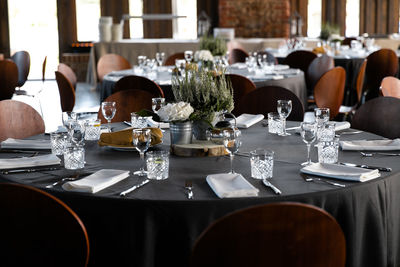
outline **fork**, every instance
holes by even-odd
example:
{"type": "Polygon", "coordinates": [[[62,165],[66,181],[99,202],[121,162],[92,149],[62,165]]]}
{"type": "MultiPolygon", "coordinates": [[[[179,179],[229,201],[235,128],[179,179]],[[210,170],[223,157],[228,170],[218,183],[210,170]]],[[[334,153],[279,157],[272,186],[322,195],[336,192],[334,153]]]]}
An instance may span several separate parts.
{"type": "Polygon", "coordinates": [[[340,187],[346,187],[346,185],[334,182],[333,182],[316,177],[311,177],[306,175],[302,173],[300,174],[306,182],[313,182],[317,181],[324,182],[328,184],[340,187]]]}
{"type": "Polygon", "coordinates": [[[192,181],[190,180],[186,180],[185,183],[185,188],[187,191],[187,198],[189,199],[193,199],[194,197],[193,190],[192,181]]]}
{"type": "Polygon", "coordinates": [[[78,174],[72,177],[65,177],[60,180],[48,185],[46,185],[46,188],[52,188],[56,186],[61,183],[68,181],[73,181],[78,179],[80,175],[78,174]]]}

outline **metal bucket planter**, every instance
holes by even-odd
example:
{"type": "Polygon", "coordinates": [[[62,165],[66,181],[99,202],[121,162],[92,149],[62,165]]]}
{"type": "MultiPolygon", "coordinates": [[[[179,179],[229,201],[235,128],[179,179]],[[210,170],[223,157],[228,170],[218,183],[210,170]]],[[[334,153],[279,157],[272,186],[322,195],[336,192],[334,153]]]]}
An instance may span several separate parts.
{"type": "Polygon", "coordinates": [[[192,128],[193,130],[192,122],[188,121],[189,122],[172,122],[170,123],[170,127],[171,145],[178,144],[190,144],[192,141],[192,128]]]}

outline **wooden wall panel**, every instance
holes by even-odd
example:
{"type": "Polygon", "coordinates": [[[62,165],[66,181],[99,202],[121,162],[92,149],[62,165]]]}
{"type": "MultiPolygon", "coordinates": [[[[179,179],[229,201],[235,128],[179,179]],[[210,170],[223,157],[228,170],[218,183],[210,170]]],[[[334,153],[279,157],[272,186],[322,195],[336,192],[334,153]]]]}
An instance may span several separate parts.
{"type": "Polygon", "coordinates": [[[290,0],[291,10],[291,16],[295,12],[297,11],[300,15],[302,17],[303,23],[302,30],[302,34],[303,36],[307,36],[307,29],[308,11],[308,0],[290,0]]]}
{"type": "Polygon", "coordinates": [[[214,28],[219,26],[219,14],[218,10],[219,6],[219,0],[198,0],[197,3],[197,15],[199,16],[203,10],[211,19],[211,28],[214,28]]]}
{"type": "MultiPolygon", "coordinates": [[[[121,19],[124,14],[129,14],[129,0],[102,0],[100,1],[101,9],[101,16],[112,16],[113,18],[113,23],[120,23],[121,19]]],[[[124,38],[130,38],[129,21],[130,20],[125,20],[124,26],[123,37],[124,38]]]]}
{"type": "Polygon", "coordinates": [[[327,23],[338,26],[340,29],[340,34],[344,36],[345,30],[345,20],[346,4],[346,0],[322,0],[322,24],[327,23]]]}
{"type": "Polygon", "coordinates": [[[6,58],[10,57],[10,40],[9,33],[8,12],[8,1],[6,0],[0,0],[0,53],[5,55],[3,56],[6,58]]]}
{"type": "MultiPolygon", "coordinates": [[[[173,38],[172,25],[172,20],[145,20],[143,23],[144,38],[173,38]]],[[[160,0],[143,0],[143,14],[172,14],[172,1],[160,0]]]]}
{"type": "Polygon", "coordinates": [[[59,42],[59,46],[60,60],[62,54],[69,51],[72,43],[77,41],[77,33],[76,10],[76,4],[75,0],[57,0],[57,14],[58,22],[59,42]]]}
{"type": "Polygon", "coordinates": [[[399,0],[360,0],[360,33],[367,33],[371,35],[384,35],[393,33],[398,32],[399,14],[399,0]]]}

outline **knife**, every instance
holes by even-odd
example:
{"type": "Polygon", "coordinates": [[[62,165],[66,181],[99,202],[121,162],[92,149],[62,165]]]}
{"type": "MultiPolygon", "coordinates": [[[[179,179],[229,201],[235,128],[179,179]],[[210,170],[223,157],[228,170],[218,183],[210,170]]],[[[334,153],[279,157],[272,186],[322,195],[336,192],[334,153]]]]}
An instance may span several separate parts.
{"type": "Polygon", "coordinates": [[[268,187],[272,189],[276,194],[281,194],[281,191],[266,179],[263,179],[263,184],[268,187]]]}
{"type": "Polygon", "coordinates": [[[57,170],[60,168],[58,167],[47,167],[43,168],[32,168],[14,169],[4,170],[0,171],[1,174],[5,174],[22,173],[27,173],[43,171],[50,171],[57,170]]]}
{"type": "Polygon", "coordinates": [[[141,187],[151,181],[148,179],[147,179],[138,184],[120,193],[119,195],[123,197],[127,195],[129,193],[141,187]]]}
{"type": "Polygon", "coordinates": [[[123,121],[123,123],[129,126],[132,126],[131,122],[125,121],[123,121]]]}
{"type": "Polygon", "coordinates": [[[342,162],[339,162],[339,164],[347,166],[357,167],[369,169],[378,169],[379,171],[390,172],[392,171],[392,169],[387,167],[371,166],[372,165],[358,164],[342,162]]]}

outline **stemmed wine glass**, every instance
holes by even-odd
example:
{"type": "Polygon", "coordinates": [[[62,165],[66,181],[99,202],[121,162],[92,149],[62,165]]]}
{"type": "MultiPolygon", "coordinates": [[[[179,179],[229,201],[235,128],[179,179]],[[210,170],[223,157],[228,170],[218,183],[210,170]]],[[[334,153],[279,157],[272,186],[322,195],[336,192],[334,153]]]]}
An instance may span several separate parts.
{"type": "Polygon", "coordinates": [[[241,133],[238,129],[234,128],[230,128],[232,129],[223,130],[223,140],[224,146],[228,151],[230,155],[231,170],[230,172],[231,174],[235,173],[233,167],[233,163],[234,155],[239,149],[242,143],[241,138],[241,133]]]}
{"type": "Polygon", "coordinates": [[[307,147],[307,161],[301,164],[303,166],[307,166],[311,164],[310,152],[311,144],[316,140],[317,134],[317,124],[314,122],[303,122],[300,124],[301,130],[301,136],[304,142],[306,143],[307,147]]]}
{"type": "Polygon", "coordinates": [[[158,64],[158,66],[162,66],[165,58],[165,53],[163,52],[157,52],[156,55],[156,60],[158,64]]]}
{"type": "Polygon", "coordinates": [[[289,115],[291,113],[292,107],[292,101],[290,100],[278,100],[277,103],[277,110],[282,121],[282,124],[283,132],[277,135],[284,136],[288,136],[291,134],[286,132],[286,119],[289,115]]]}
{"type": "Polygon", "coordinates": [[[102,102],[101,106],[102,112],[102,114],[107,121],[108,123],[107,128],[108,126],[108,131],[111,132],[111,127],[110,125],[111,121],[115,115],[116,111],[116,102],[102,102]]]}
{"type": "Polygon", "coordinates": [[[72,136],[72,131],[74,126],[77,122],[77,114],[74,112],[62,112],[62,121],[64,126],[67,130],[69,135],[72,136]]]}
{"type": "Polygon", "coordinates": [[[156,112],[163,107],[164,105],[165,107],[165,98],[152,98],[152,109],[154,113],[158,113],[156,112]]]}
{"type": "Polygon", "coordinates": [[[189,50],[187,51],[185,51],[184,54],[185,59],[187,63],[191,63],[193,59],[193,51],[189,50]]]}
{"type": "Polygon", "coordinates": [[[147,150],[148,149],[151,142],[151,130],[149,129],[145,129],[141,128],[143,129],[134,129],[132,130],[133,144],[140,154],[140,158],[143,163],[142,166],[139,171],[134,172],[134,175],[143,176],[147,175],[147,173],[144,169],[145,162],[144,161],[144,155],[147,150]]]}

